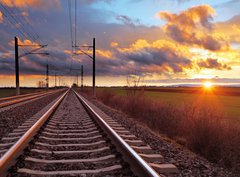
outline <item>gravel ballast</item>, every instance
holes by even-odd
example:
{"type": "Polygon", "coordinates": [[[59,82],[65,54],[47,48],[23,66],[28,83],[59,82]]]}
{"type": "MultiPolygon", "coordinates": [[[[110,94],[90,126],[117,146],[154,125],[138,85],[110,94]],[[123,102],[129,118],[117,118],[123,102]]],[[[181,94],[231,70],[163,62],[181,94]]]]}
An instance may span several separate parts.
{"type": "Polygon", "coordinates": [[[30,142],[30,146],[25,149],[25,153],[15,166],[11,170],[12,173],[8,176],[31,176],[41,170],[41,176],[50,176],[49,173],[53,174],[53,176],[83,176],[88,177],[93,176],[97,177],[108,176],[130,177],[134,176],[129,167],[122,159],[120,154],[116,150],[104,133],[86,111],[72,91],[70,90],[69,92],[60,104],[54,113],[45,123],[34,139],[30,142]],[[87,130],[91,123],[91,127],[95,127],[99,138],[92,138],[96,135],[90,133],[93,132],[87,130]],[[96,143],[103,140],[104,150],[99,150],[98,145],[87,145],[90,143],[96,143]],[[50,145],[62,145],[59,147],[55,147],[55,151],[51,148],[49,146],[43,145],[44,143],[50,145]],[[52,131],[60,131],[65,133],[48,134],[52,131]],[[71,131],[86,131],[86,133],[71,133],[71,131]],[[81,147],[85,145],[89,147],[86,151],[81,147]],[[70,146],[75,147],[74,151],[68,147],[70,146]],[[118,165],[118,168],[114,169],[111,168],[118,165]],[[103,170],[110,167],[110,170],[106,171],[103,170]],[[42,146],[38,144],[42,142],[42,146]],[[64,174],[65,175],[59,175],[59,173],[64,174]],[[77,140],[72,138],[79,138],[77,140]],[[76,170],[75,174],[72,172],[76,170]],[[103,159],[101,160],[95,160],[97,159],[103,159]],[[97,170],[98,172],[93,172],[97,170]]]}
{"type": "Polygon", "coordinates": [[[178,176],[223,176],[236,177],[240,175],[234,174],[226,169],[219,166],[210,162],[204,158],[194,153],[185,147],[179,144],[163,135],[157,134],[152,131],[148,128],[122,112],[111,108],[105,105],[99,101],[92,99],[84,94],[85,97],[103,111],[109,116],[116,120],[121,124],[133,134],[142,140],[149,145],[157,152],[163,156],[166,162],[171,163],[177,166],[180,172],[178,176]]]}
{"type": "Polygon", "coordinates": [[[58,92],[50,95],[44,96],[40,98],[35,99],[32,101],[27,101],[26,104],[21,104],[20,106],[14,107],[11,108],[0,112],[0,139],[4,137],[6,135],[11,132],[24,122],[26,120],[30,118],[42,109],[52,101],[62,94],[64,92],[62,91],[63,92],[58,92]]]}

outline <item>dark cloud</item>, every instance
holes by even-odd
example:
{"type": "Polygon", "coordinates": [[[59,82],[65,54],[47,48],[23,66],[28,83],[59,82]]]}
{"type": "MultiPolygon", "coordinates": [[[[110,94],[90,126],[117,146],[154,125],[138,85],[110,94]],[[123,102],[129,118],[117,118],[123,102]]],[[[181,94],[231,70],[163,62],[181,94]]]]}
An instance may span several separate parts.
{"type": "MultiPolygon", "coordinates": [[[[54,65],[54,69],[58,69],[62,73],[66,73],[69,69],[70,68],[66,67],[66,62],[68,61],[68,57],[65,53],[57,51],[52,51],[51,56],[52,57],[40,55],[29,55],[25,57],[20,58],[19,61],[20,73],[23,74],[31,74],[44,75],[46,72],[46,68],[47,60],[50,66],[50,71],[53,67],[54,65]]],[[[14,74],[15,70],[15,65],[14,54],[9,53],[9,54],[1,56],[0,65],[0,74],[14,74]]]]}
{"type": "Polygon", "coordinates": [[[182,72],[186,68],[191,68],[192,64],[190,60],[185,57],[184,58],[184,54],[179,52],[180,51],[175,50],[175,47],[171,46],[171,44],[166,43],[163,45],[164,41],[156,41],[155,44],[146,44],[139,47],[136,47],[130,48],[126,50],[120,50],[120,54],[116,57],[123,58],[135,63],[137,65],[136,68],[142,68],[143,71],[150,72],[159,73],[163,74],[168,72],[177,73],[182,72]],[[157,45],[157,43],[158,42],[161,44],[157,45]]]}
{"type": "Polygon", "coordinates": [[[119,15],[115,17],[117,18],[116,19],[126,25],[135,26],[140,25],[140,20],[138,19],[133,19],[127,16],[123,15],[119,15]]]}
{"type": "Polygon", "coordinates": [[[173,51],[170,49],[165,47],[161,48],[151,48],[149,47],[147,48],[135,51],[123,53],[125,54],[122,54],[130,60],[140,64],[143,66],[150,65],[156,65],[161,66],[166,65],[170,67],[174,72],[182,72],[182,67],[185,66],[190,66],[191,63],[189,59],[187,59],[182,56],[177,55],[175,51],[173,51]]]}
{"type": "Polygon", "coordinates": [[[55,8],[59,9],[61,6],[61,4],[59,0],[44,1],[40,0],[21,0],[19,1],[15,0],[1,0],[1,3],[6,6],[10,7],[14,7],[14,6],[18,8],[26,8],[31,7],[39,10],[40,8],[41,10],[44,9],[55,8]]]}
{"type": "Polygon", "coordinates": [[[231,67],[225,64],[219,62],[218,59],[216,59],[208,58],[208,59],[201,61],[197,63],[200,68],[216,69],[219,70],[231,70],[231,67]]]}

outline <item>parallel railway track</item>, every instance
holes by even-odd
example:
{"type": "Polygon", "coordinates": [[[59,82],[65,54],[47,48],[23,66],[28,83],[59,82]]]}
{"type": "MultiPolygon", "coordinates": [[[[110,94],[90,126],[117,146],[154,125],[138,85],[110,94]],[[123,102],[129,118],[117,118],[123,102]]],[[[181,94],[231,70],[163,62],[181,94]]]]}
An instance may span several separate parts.
{"type": "Polygon", "coordinates": [[[15,96],[11,96],[5,97],[0,98],[0,103],[6,101],[17,99],[29,96],[35,95],[46,92],[44,91],[40,91],[36,92],[24,94],[19,95],[15,96]]]}
{"type": "Polygon", "coordinates": [[[123,127],[77,93],[71,90],[64,93],[48,111],[40,118],[36,120],[29,120],[13,132],[3,139],[4,143],[0,147],[4,154],[0,160],[0,174],[11,176],[91,176],[144,176],[177,175],[177,168],[171,164],[165,164],[162,156],[155,153],[150,147],[133,135],[123,127]]]}
{"type": "Polygon", "coordinates": [[[13,105],[19,103],[30,100],[44,96],[55,93],[61,90],[52,90],[54,91],[42,92],[34,93],[22,95],[9,97],[4,98],[0,98],[0,108],[2,108],[13,105]]]}

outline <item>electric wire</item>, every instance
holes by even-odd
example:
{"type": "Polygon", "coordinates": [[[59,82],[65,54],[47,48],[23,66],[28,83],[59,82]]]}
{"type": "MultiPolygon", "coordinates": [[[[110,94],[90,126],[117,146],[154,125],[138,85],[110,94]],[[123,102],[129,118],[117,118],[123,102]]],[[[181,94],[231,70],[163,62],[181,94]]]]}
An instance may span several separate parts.
{"type": "Polygon", "coordinates": [[[71,43],[72,55],[73,53],[73,34],[72,30],[73,32],[72,27],[72,22],[71,9],[71,0],[68,0],[68,4],[69,14],[69,19],[70,29],[71,43]]]}
{"type": "Polygon", "coordinates": [[[75,0],[75,49],[76,51],[77,41],[77,0],[75,0]]]}
{"type": "MultiPolygon", "coordinates": [[[[16,20],[15,18],[15,21],[12,15],[5,6],[1,3],[0,2],[1,9],[2,7],[2,12],[5,18],[9,20],[6,21],[8,21],[11,26],[12,24],[12,27],[16,27],[17,31],[21,34],[23,38],[27,39],[28,38],[24,32],[23,33],[22,29],[20,29],[16,20]],[[16,22],[13,22],[14,21],[16,22]]],[[[25,53],[28,52],[26,49],[23,49],[23,50],[25,53]]]]}

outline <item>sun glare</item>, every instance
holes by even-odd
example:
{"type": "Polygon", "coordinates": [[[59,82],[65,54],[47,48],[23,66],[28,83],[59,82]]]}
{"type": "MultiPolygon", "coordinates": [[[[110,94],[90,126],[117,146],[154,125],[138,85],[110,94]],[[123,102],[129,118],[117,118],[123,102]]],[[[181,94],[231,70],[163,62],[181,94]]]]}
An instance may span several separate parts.
{"type": "Polygon", "coordinates": [[[214,85],[210,82],[206,82],[203,84],[206,89],[211,89],[213,86],[214,85]]]}

